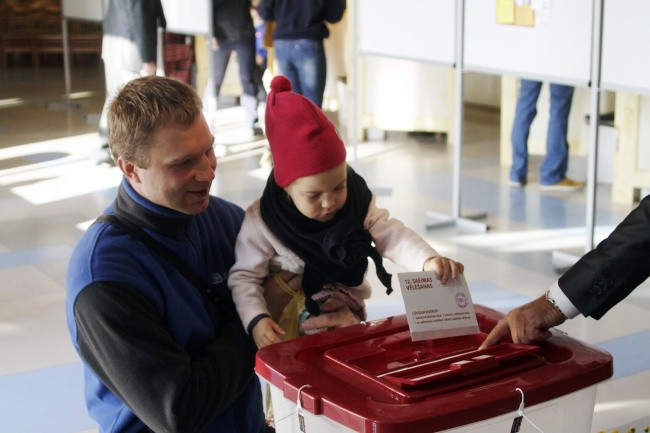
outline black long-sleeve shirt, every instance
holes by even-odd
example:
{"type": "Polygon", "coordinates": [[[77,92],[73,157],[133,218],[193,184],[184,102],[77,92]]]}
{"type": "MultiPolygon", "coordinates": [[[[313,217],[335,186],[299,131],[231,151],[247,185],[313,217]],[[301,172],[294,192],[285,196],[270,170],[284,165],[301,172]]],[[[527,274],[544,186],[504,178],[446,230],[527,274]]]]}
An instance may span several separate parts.
{"type": "Polygon", "coordinates": [[[157,27],[166,28],[166,21],[160,0],[111,0],[109,4],[103,23],[103,30],[104,34],[121,37],[133,41],[137,46],[143,63],[156,61],[157,49],[157,27]]]}
{"type": "Polygon", "coordinates": [[[346,7],[346,0],[262,0],[258,8],[259,15],[266,21],[275,21],[276,25],[274,33],[274,39],[326,39],[329,35],[329,30],[324,22],[335,23],[341,20],[346,7]]]}

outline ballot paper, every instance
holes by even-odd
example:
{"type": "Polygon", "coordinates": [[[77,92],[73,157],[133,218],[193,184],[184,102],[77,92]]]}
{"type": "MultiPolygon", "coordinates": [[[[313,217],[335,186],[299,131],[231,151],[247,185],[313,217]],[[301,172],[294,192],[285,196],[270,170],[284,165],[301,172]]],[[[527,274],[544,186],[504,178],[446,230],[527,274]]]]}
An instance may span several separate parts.
{"type": "Polygon", "coordinates": [[[437,278],[435,272],[410,272],[397,274],[406,309],[406,313],[412,340],[416,341],[466,335],[477,334],[479,330],[474,308],[469,289],[463,273],[457,278],[448,280],[446,284],[442,284],[437,278]]]}

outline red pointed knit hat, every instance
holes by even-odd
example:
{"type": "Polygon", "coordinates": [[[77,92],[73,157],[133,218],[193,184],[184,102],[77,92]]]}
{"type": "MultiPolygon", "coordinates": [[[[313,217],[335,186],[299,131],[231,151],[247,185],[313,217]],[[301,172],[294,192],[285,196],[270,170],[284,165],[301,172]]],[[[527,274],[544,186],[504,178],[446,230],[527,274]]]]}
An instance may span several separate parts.
{"type": "Polygon", "coordinates": [[[274,177],[278,187],[285,188],[298,178],[309,176],[327,171],[341,164],[346,158],[346,149],[334,125],[318,106],[300,94],[293,93],[290,81],[284,76],[279,75],[273,78],[267,101],[265,119],[265,132],[269,142],[272,155],[274,177]]]}

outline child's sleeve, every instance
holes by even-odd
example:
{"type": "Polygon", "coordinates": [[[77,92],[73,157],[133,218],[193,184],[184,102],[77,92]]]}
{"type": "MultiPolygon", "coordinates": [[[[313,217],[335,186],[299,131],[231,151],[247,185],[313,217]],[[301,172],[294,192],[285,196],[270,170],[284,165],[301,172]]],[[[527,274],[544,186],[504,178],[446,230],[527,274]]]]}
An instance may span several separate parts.
{"type": "Polygon", "coordinates": [[[269,273],[269,262],[275,254],[274,247],[260,230],[257,219],[248,209],[237,238],[235,247],[236,261],[229,273],[228,285],[232,293],[232,297],[243,325],[246,330],[251,321],[261,314],[269,314],[264,297],[264,288],[262,284],[269,273]]]}
{"type": "Polygon", "coordinates": [[[379,254],[406,269],[414,271],[421,271],[424,263],[428,258],[440,256],[438,252],[425,240],[413,230],[405,226],[400,220],[390,217],[389,212],[376,206],[376,197],[374,193],[363,225],[370,233],[379,254]]]}

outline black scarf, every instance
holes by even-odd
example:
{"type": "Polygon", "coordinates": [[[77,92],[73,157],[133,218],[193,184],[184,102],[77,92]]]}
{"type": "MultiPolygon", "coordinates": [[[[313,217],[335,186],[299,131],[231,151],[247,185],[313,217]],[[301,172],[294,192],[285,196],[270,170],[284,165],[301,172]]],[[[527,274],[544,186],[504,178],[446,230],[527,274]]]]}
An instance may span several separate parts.
{"type": "Polygon", "coordinates": [[[373,195],[362,178],[352,168],[347,167],[347,201],[331,221],[321,222],[304,216],[295,206],[285,191],[276,184],[272,172],[260,200],[261,217],[269,228],[282,242],[305,262],[305,267],[302,284],[306,300],[306,307],[309,313],[316,316],[320,314],[319,305],[310,298],[322,289],[325,283],[333,282],[352,287],[362,284],[368,265],[368,256],[374,261],[378,278],[387,289],[387,294],[392,293],[391,276],[383,267],[382,258],[372,244],[372,239],[368,231],[364,229],[363,224],[373,195]]]}

